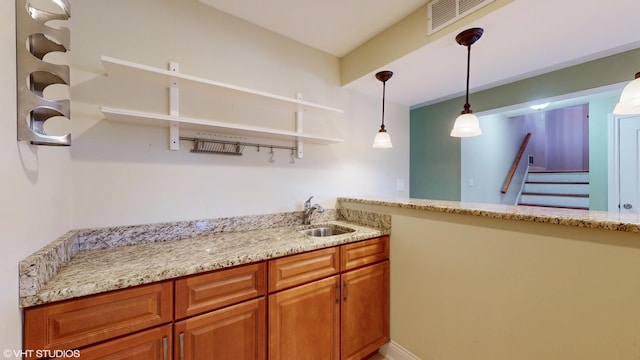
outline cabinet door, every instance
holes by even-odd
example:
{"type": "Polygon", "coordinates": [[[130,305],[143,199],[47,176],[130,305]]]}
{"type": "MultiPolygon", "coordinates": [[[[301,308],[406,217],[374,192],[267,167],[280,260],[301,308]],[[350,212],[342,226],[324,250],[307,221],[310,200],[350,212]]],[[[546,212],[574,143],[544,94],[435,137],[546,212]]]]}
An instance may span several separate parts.
{"type": "Polygon", "coordinates": [[[169,324],[124,337],[80,350],[79,351],[79,358],[85,360],[171,360],[172,326],[169,324]]]}
{"type": "Polygon", "coordinates": [[[262,297],[224,308],[191,318],[175,323],[174,332],[174,360],[194,360],[198,359],[215,360],[257,360],[265,359],[266,349],[266,300],[262,297]]]}
{"type": "Polygon", "coordinates": [[[342,274],[341,343],[341,360],[361,359],[370,354],[389,341],[389,260],[348,272],[342,274]]]}
{"type": "Polygon", "coordinates": [[[339,359],[340,304],[339,281],[338,275],[270,295],[269,300],[269,360],[297,360],[301,359],[310,360],[335,360],[339,359]]]}

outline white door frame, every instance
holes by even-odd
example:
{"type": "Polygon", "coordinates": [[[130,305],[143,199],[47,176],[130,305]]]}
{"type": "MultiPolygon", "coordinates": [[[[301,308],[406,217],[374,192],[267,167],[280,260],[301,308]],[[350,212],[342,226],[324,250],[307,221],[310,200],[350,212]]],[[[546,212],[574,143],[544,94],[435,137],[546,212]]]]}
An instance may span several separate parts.
{"type": "Polygon", "coordinates": [[[619,186],[620,164],[620,138],[619,136],[620,122],[625,119],[640,116],[636,114],[632,115],[615,115],[610,113],[608,116],[608,194],[608,211],[613,212],[620,212],[620,190],[619,186]]]}

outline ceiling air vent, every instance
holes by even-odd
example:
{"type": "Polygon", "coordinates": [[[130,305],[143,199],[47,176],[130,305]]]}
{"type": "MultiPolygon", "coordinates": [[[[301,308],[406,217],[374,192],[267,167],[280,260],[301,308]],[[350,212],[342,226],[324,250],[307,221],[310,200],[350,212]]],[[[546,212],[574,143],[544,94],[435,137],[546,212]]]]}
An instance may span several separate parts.
{"type": "Polygon", "coordinates": [[[465,16],[472,13],[485,6],[495,1],[496,0],[433,0],[428,5],[428,33],[429,35],[460,19],[465,16]]]}

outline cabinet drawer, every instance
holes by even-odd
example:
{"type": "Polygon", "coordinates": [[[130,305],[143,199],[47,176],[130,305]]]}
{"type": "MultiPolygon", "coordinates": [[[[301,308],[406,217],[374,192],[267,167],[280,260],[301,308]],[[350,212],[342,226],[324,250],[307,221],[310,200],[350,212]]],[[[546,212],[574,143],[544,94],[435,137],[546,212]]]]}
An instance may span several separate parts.
{"type": "Polygon", "coordinates": [[[345,271],[384,260],[389,258],[389,236],[383,236],[378,238],[342,245],[341,254],[341,271],[345,271]]]}
{"type": "Polygon", "coordinates": [[[268,284],[270,292],[276,291],[302,284],[339,273],[339,247],[333,247],[271,260],[268,262],[269,276],[268,284]]]}
{"type": "Polygon", "coordinates": [[[86,348],[79,350],[79,353],[82,360],[164,360],[171,358],[172,344],[172,324],[166,325],[154,328],[86,348]]]}
{"type": "Polygon", "coordinates": [[[172,321],[173,299],[173,281],[168,281],[107,293],[43,306],[35,308],[29,308],[24,311],[24,349],[73,349],[152,327],[172,321]]]}
{"type": "Polygon", "coordinates": [[[206,274],[193,276],[175,281],[176,304],[175,313],[176,319],[179,319],[217,309],[229,305],[264,295],[266,286],[265,263],[261,262],[229,269],[221,270],[206,274]]]}

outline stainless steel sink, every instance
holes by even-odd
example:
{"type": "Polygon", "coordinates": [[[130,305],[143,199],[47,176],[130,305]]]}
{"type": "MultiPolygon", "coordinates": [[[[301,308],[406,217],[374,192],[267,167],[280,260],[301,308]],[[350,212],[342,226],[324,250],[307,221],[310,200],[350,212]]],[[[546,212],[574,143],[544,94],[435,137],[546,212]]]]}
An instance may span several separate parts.
{"type": "Polygon", "coordinates": [[[302,233],[309,236],[318,237],[323,237],[339,235],[356,231],[349,228],[332,225],[320,225],[322,226],[317,226],[309,228],[298,230],[302,233]]]}

